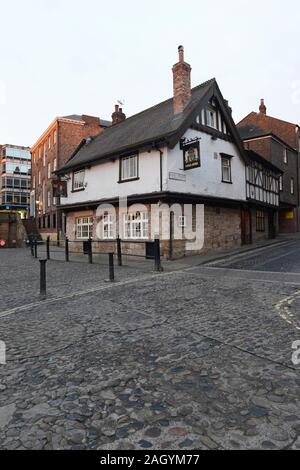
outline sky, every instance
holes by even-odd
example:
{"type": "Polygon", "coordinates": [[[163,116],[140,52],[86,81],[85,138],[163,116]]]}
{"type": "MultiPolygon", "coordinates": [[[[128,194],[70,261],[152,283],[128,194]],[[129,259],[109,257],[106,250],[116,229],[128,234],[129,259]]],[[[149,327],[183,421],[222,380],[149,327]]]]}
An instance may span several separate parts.
{"type": "Polygon", "coordinates": [[[123,102],[126,115],[130,116],[172,96],[172,65],[178,61],[178,45],[185,45],[185,60],[192,65],[192,85],[195,86],[211,78],[216,77],[223,94],[233,109],[233,116],[236,122],[252,111],[257,111],[260,99],[264,98],[270,115],[300,124],[300,68],[298,46],[300,15],[300,0],[215,0],[210,2],[202,0],[25,0],[0,0],[0,142],[31,147],[56,116],[74,114],[87,114],[109,119],[118,100],[123,102]]]}

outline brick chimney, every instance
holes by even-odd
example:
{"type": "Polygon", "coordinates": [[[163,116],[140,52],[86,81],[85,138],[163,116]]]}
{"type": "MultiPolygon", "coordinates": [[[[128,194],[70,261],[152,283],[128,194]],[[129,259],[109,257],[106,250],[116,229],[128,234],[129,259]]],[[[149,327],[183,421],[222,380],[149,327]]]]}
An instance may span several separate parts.
{"type": "Polygon", "coordinates": [[[264,102],[264,99],[261,99],[261,101],[259,109],[260,114],[266,115],[267,114],[267,110],[266,106],[264,102]]]}
{"type": "Polygon", "coordinates": [[[173,77],[174,97],[173,102],[174,110],[174,114],[180,113],[184,110],[190,99],[191,95],[191,66],[184,61],[184,50],[183,46],[179,46],[178,50],[179,54],[179,62],[173,66],[173,77]]]}
{"type": "Polygon", "coordinates": [[[119,105],[115,105],[115,110],[113,114],[112,115],[112,125],[114,125],[125,120],[126,119],[126,115],[123,112],[122,108],[119,107],[119,105]]]}

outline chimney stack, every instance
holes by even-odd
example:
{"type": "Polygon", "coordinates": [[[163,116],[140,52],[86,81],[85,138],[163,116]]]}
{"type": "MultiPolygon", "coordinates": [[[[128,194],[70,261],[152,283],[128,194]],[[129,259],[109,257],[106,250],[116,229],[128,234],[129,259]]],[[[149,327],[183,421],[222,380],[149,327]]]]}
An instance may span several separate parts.
{"type": "Polygon", "coordinates": [[[112,124],[114,125],[125,120],[126,119],[126,115],[123,112],[122,108],[119,107],[119,105],[115,105],[115,110],[113,114],[112,115],[112,124]]]}
{"type": "Polygon", "coordinates": [[[178,50],[179,54],[179,62],[173,66],[173,76],[174,98],[173,97],[174,114],[181,113],[185,108],[189,101],[191,97],[191,66],[184,61],[184,50],[183,46],[179,46],[178,50]]]}
{"type": "Polygon", "coordinates": [[[261,99],[261,101],[259,109],[260,114],[265,115],[267,114],[267,109],[264,102],[264,99],[261,99]]]}

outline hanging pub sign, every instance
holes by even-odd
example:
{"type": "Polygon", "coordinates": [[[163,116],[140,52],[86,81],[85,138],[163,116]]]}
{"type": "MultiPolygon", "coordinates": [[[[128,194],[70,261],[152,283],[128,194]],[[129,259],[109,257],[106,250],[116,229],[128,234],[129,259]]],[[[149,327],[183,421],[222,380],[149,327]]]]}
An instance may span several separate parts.
{"type": "Polygon", "coordinates": [[[200,140],[201,139],[197,138],[188,141],[184,140],[181,141],[181,149],[183,150],[184,164],[184,170],[187,170],[197,168],[201,166],[200,151],[200,140]]]}
{"type": "Polygon", "coordinates": [[[53,192],[53,197],[58,198],[63,197],[67,197],[67,181],[59,180],[53,180],[52,184],[53,192]]]}

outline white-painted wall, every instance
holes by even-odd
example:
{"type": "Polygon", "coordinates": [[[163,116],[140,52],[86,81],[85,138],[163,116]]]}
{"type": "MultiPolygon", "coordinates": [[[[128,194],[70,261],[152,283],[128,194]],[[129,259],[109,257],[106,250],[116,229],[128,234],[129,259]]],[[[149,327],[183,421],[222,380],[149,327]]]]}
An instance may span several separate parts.
{"type": "Polygon", "coordinates": [[[185,175],[186,181],[180,181],[168,179],[167,190],[198,195],[204,195],[231,199],[246,200],[245,165],[242,159],[239,155],[239,151],[235,145],[230,142],[221,139],[213,140],[209,134],[189,129],[184,136],[188,139],[192,139],[197,137],[201,137],[200,144],[201,167],[185,171],[183,169],[183,153],[180,149],[179,144],[172,150],[168,150],[167,163],[168,161],[168,174],[172,172],[185,175]],[[232,168],[232,184],[222,183],[222,175],[221,158],[220,153],[225,153],[233,157],[231,162],[232,168]]]}
{"type": "Polygon", "coordinates": [[[87,185],[84,191],[72,192],[72,180],[68,181],[68,198],[61,198],[62,205],[67,204],[74,204],[83,202],[114,198],[140,194],[151,193],[160,191],[160,155],[158,151],[152,151],[151,153],[145,152],[139,154],[139,173],[140,179],[131,182],[119,183],[119,161],[103,163],[85,170],[85,182],[87,185]]]}
{"type": "MultiPolygon", "coordinates": [[[[240,156],[237,147],[233,144],[221,139],[213,140],[209,134],[189,129],[184,136],[188,139],[200,137],[201,167],[185,171],[183,169],[183,153],[178,144],[171,150],[163,147],[163,191],[175,192],[240,200],[246,200],[245,165],[240,156]],[[226,153],[233,156],[232,161],[232,178],[233,184],[222,183],[221,162],[220,153],[226,153]],[[168,175],[173,172],[184,177],[186,181],[171,180],[168,175]]],[[[72,181],[68,181],[68,197],[61,200],[61,204],[74,204],[133,195],[152,193],[160,191],[160,155],[157,150],[150,153],[146,152],[140,153],[139,160],[139,180],[119,184],[119,161],[103,163],[86,170],[85,177],[86,187],[84,191],[72,192],[72,181]]]]}

